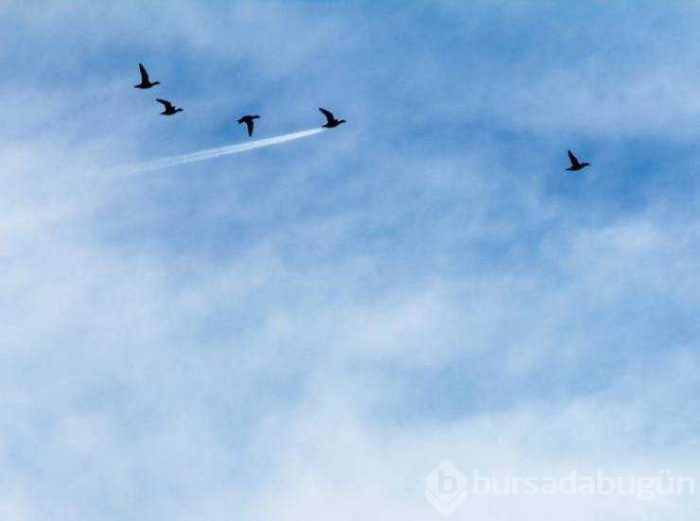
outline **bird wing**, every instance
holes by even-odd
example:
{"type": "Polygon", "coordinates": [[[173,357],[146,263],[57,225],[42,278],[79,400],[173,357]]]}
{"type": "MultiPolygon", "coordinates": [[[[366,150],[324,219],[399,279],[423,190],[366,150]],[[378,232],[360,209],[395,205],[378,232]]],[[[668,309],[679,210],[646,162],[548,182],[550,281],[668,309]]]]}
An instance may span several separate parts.
{"type": "Polygon", "coordinates": [[[571,150],[567,150],[568,156],[571,163],[571,165],[575,167],[580,165],[579,161],[576,157],[572,152],[571,150]]]}
{"type": "Polygon", "coordinates": [[[323,113],[329,123],[331,122],[335,119],[333,114],[329,111],[323,108],[319,108],[320,112],[323,113]]]}
{"type": "Polygon", "coordinates": [[[149,76],[147,71],[143,65],[144,64],[139,63],[139,68],[141,76],[141,78],[143,83],[149,83],[149,76]]]}
{"type": "Polygon", "coordinates": [[[170,102],[166,100],[162,99],[156,99],[156,101],[162,104],[166,110],[172,109],[173,108],[173,104],[170,102]]]}
{"type": "Polygon", "coordinates": [[[254,123],[252,119],[246,119],[245,122],[247,129],[249,137],[252,136],[254,125],[254,123]]]}

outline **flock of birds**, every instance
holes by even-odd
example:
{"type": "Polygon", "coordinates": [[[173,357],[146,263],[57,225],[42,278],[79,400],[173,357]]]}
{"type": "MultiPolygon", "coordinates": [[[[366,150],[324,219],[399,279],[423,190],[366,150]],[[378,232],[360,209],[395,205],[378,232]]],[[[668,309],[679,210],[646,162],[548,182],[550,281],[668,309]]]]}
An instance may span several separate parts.
{"type": "MultiPolygon", "coordinates": [[[[143,64],[139,62],[139,69],[141,77],[141,82],[133,87],[140,89],[150,89],[155,86],[160,85],[160,81],[151,81],[147,70],[143,64]]],[[[165,116],[171,116],[183,111],[184,109],[176,106],[168,100],[157,97],[156,101],[163,105],[164,110],[160,113],[165,116]]],[[[347,121],[343,119],[338,119],[328,110],[320,107],[319,109],[326,119],[326,123],[322,127],[329,128],[334,128],[347,121]]],[[[259,119],[261,115],[244,115],[237,119],[239,125],[245,123],[249,137],[253,136],[254,126],[254,120],[259,119]]]]}
{"type": "MultiPolygon", "coordinates": [[[[138,63],[141,77],[141,82],[133,87],[141,89],[149,89],[155,86],[160,85],[160,81],[151,81],[148,72],[142,63],[138,63]]],[[[570,166],[565,170],[575,172],[590,166],[590,162],[580,161],[571,150],[567,150],[570,166]]],[[[323,127],[328,128],[334,128],[347,121],[343,119],[337,119],[329,110],[322,108],[318,108],[327,120],[323,127]]],[[[165,99],[157,98],[156,101],[162,104],[164,109],[161,114],[167,116],[172,116],[184,110],[180,107],[176,107],[173,103],[165,99]]],[[[239,125],[245,123],[247,130],[248,136],[252,137],[254,129],[254,120],[259,119],[260,115],[252,115],[248,114],[242,116],[237,119],[239,125]]]]}

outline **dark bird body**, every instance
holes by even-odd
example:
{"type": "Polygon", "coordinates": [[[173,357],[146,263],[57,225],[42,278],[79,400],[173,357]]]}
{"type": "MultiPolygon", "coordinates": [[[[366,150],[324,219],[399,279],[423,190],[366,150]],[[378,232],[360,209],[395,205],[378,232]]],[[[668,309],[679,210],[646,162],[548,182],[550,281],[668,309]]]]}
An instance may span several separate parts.
{"type": "Polygon", "coordinates": [[[143,65],[143,64],[139,63],[139,68],[141,76],[141,82],[133,87],[143,89],[149,89],[161,83],[159,81],[151,82],[147,71],[143,65]]]}
{"type": "Polygon", "coordinates": [[[567,151],[571,166],[565,170],[570,171],[579,171],[591,164],[587,162],[580,162],[572,152],[571,149],[567,151]]]}
{"type": "Polygon", "coordinates": [[[328,128],[333,128],[338,126],[347,121],[343,119],[340,120],[336,119],[333,113],[323,108],[319,108],[320,112],[326,117],[327,121],[323,127],[328,128]]]}
{"type": "Polygon", "coordinates": [[[254,128],[254,120],[261,117],[258,115],[246,115],[241,117],[237,120],[238,124],[246,123],[247,130],[249,137],[252,136],[254,128]]]}
{"type": "Polygon", "coordinates": [[[182,111],[184,109],[177,107],[175,107],[170,101],[162,99],[156,99],[156,101],[160,103],[164,106],[164,111],[160,113],[163,115],[170,116],[182,111]]]}

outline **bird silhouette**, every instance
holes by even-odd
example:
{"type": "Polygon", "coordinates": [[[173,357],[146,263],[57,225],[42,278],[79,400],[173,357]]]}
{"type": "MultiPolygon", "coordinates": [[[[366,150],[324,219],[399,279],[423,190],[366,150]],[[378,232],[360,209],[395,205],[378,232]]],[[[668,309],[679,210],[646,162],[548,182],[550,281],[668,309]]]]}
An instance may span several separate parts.
{"type": "Polygon", "coordinates": [[[175,114],[184,110],[184,109],[174,106],[170,101],[162,99],[156,99],[156,101],[160,103],[164,106],[164,111],[160,113],[163,115],[170,116],[175,114]]]}
{"type": "Polygon", "coordinates": [[[570,171],[576,171],[581,170],[586,167],[591,165],[587,162],[580,162],[577,157],[573,154],[571,150],[567,150],[568,155],[571,165],[570,167],[565,170],[570,171]]]}
{"type": "Polygon", "coordinates": [[[254,128],[254,120],[261,117],[258,115],[244,115],[237,120],[238,124],[246,123],[247,130],[249,137],[252,136],[254,128]]]}
{"type": "Polygon", "coordinates": [[[340,120],[336,119],[332,112],[328,111],[328,110],[323,108],[319,108],[320,112],[326,117],[327,121],[323,127],[328,128],[333,128],[338,126],[341,124],[347,121],[343,119],[340,120]]]}
{"type": "Polygon", "coordinates": [[[143,64],[139,63],[139,68],[141,76],[141,82],[133,87],[143,89],[149,89],[161,83],[159,81],[151,82],[147,71],[143,65],[143,64]]]}

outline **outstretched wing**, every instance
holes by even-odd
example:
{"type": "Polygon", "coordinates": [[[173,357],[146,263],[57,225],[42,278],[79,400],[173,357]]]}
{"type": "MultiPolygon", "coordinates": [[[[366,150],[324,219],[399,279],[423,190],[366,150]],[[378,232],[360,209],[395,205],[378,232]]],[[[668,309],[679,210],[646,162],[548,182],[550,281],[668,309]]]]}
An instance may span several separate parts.
{"type": "Polygon", "coordinates": [[[247,129],[249,137],[252,136],[253,133],[254,123],[252,119],[246,119],[245,122],[247,129]]]}
{"type": "Polygon", "coordinates": [[[169,110],[173,108],[173,104],[170,102],[166,100],[162,99],[156,99],[156,101],[162,104],[166,110],[169,110]]]}
{"type": "Polygon", "coordinates": [[[580,166],[580,162],[572,152],[571,150],[567,150],[568,156],[572,167],[576,167],[580,166]]]}
{"type": "Polygon", "coordinates": [[[143,64],[139,63],[139,68],[141,76],[142,83],[150,83],[148,73],[143,64]]]}
{"type": "Polygon", "coordinates": [[[319,108],[320,112],[323,113],[326,118],[328,123],[331,123],[335,119],[333,114],[329,111],[323,108],[319,108]]]}

